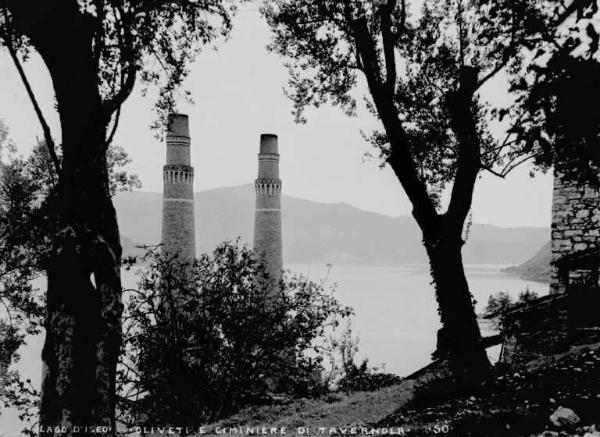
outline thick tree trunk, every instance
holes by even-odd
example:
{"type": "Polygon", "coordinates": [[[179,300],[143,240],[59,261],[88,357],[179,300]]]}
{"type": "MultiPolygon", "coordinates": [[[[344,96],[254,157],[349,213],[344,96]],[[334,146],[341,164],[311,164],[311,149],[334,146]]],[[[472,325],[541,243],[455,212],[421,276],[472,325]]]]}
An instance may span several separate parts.
{"type": "Polygon", "coordinates": [[[79,1],[49,0],[37,3],[21,0],[5,0],[17,31],[26,36],[45,62],[53,82],[62,133],[62,161],[57,190],[50,203],[49,220],[56,230],[53,240],[53,252],[49,254],[46,268],[48,277],[46,339],[42,355],[44,369],[43,373],[40,424],[42,435],[79,436],[98,435],[97,431],[85,427],[105,426],[110,429],[102,435],[113,435],[115,431],[115,390],[116,368],[121,342],[121,317],[122,311],[120,273],[121,250],[115,211],[110,198],[106,160],[106,130],[111,116],[100,96],[98,59],[93,54],[93,38],[97,24],[93,17],[81,12],[79,1]]]}
{"type": "Polygon", "coordinates": [[[87,256],[81,252],[89,250],[76,237],[59,244],[60,255],[53,257],[48,273],[46,340],[42,355],[44,365],[40,424],[44,435],[55,435],[54,430],[47,432],[49,427],[63,426],[67,431],[66,435],[92,435],[85,432],[76,433],[78,427],[83,431],[86,427],[105,426],[107,430],[114,430],[115,382],[115,372],[120,343],[120,318],[121,312],[118,264],[113,257],[108,256],[102,260],[98,259],[93,267],[88,264],[87,256]],[[98,286],[92,284],[92,276],[98,286]]]}
{"type": "MultiPolygon", "coordinates": [[[[50,258],[47,271],[48,276],[46,340],[42,356],[44,364],[41,410],[42,431],[61,425],[68,435],[94,435],[92,429],[101,425],[104,435],[113,435],[115,431],[115,390],[116,368],[121,342],[121,317],[122,311],[120,273],[121,250],[116,215],[109,193],[105,151],[106,120],[95,83],[95,75],[84,75],[84,67],[77,70],[78,79],[51,67],[61,117],[63,160],[55,206],[58,234],[55,240],[55,253],[50,258]]],[[[43,435],[55,435],[54,430],[43,435]]]]}
{"type": "MultiPolygon", "coordinates": [[[[64,426],[68,434],[87,435],[85,427],[103,426],[114,432],[115,386],[116,367],[121,341],[121,315],[120,250],[116,217],[107,190],[90,189],[90,178],[84,177],[76,169],[75,174],[65,171],[64,175],[71,178],[71,186],[62,190],[57,200],[60,207],[58,212],[59,234],[55,244],[55,253],[50,259],[47,271],[48,276],[46,338],[42,356],[44,366],[41,411],[42,430],[57,426],[64,426]]],[[[51,432],[43,435],[55,435],[51,432]]]]}
{"type": "Polygon", "coordinates": [[[413,206],[412,214],[423,232],[425,246],[428,253],[443,327],[438,343],[438,356],[449,359],[454,374],[459,380],[467,376],[476,381],[489,372],[489,363],[481,339],[462,262],[461,249],[463,242],[460,236],[466,218],[471,207],[473,189],[480,167],[480,145],[472,106],[473,96],[478,87],[477,70],[472,67],[463,66],[460,71],[458,89],[446,95],[452,129],[457,137],[458,155],[450,202],[446,214],[439,214],[428,192],[427,185],[417,172],[418,164],[411,152],[411,146],[396,106],[395,85],[396,75],[393,40],[390,36],[390,18],[383,15],[382,28],[387,80],[382,79],[380,57],[366,18],[360,18],[353,22],[353,31],[362,71],[365,75],[377,113],[385,129],[390,146],[387,162],[394,171],[413,206]]]}
{"type": "Polygon", "coordinates": [[[433,277],[442,326],[438,336],[438,344],[434,357],[448,360],[454,376],[462,384],[477,383],[489,375],[490,366],[482,340],[474,309],[472,298],[464,270],[461,252],[463,241],[459,238],[452,238],[442,234],[438,234],[433,238],[425,240],[425,246],[429,257],[432,277],[433,277]]]}

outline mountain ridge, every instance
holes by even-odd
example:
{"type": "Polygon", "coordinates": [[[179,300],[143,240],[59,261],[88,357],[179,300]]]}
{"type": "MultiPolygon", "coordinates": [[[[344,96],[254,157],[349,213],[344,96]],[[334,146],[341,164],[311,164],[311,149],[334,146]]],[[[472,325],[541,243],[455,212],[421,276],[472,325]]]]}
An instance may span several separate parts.
{"type": "Polygon", "coordinates": [[[551,243],[552,242],[548,242],[543,246],[530,258],[518,266],[511,266],[504,269],[503,272],[518,276],[523,279],[548,283],[550,279],[551,243]]]}
{"type": "MultiPolygon", "coordinates": [[[[312,262],[387,265],[426,263],[427,259],[421,240],[421,232],[411,216],[390,216],[370,211],[366,211],[343,202],[327,203],[298,198],[283,194],[282,202],[284,258],[285,262],[312,262]]],[[[211,252],[223,240],[234,240],[238,237],[245,243],[251,243],[254,219],[254,185],[249,184],[236,186],[216,188],[194,193],[197,253],[211,252]]],[[[466,244],[463,251],[465,263],[513,265],[521,263],[530,257],[549,237],[549,229],[530,227],[506,228],[488,224],[473,224],[466,244]]],[[[157,244],[160,240],[162,193],[136,191],[120,193],[114,199],[122,235],[140,244],[157,244]]]]}

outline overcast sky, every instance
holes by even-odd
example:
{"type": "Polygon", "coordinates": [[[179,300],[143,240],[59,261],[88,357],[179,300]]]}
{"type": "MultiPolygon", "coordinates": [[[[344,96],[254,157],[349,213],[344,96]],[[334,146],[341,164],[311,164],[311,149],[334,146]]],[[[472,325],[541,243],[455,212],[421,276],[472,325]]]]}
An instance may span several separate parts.
{"type": "MultiPolygon", "coordinates": [[[[282,91],[288,78],[281,58],[265,49],[270,37],[266,24],[257,11],[257,7],[251,4],[239,12],[230,41],[219,44],[219,51],[208,50],[198,56],[186,85],[191,91],[196,105],[181,104],[179,111],[189,113],[192,142],[192,164],[195,168],[194,191],[250,183],[256,178],[258,144],[260,133],[276,133],[279,137],[283,190],[285,194],[323,202],[344,202],[360,208],[394,216],[410,214],[410,206],[397,180],[389,168],[380,170],[377,162],[364,160],[364,154],[371,149],[359,134],[379,125],[363,110],[358,118],[348,118],[339,109],[325,106],[308,112],[308,124],[295,125],[290,114],[291,104],[282,91]]],[[[473,208],[473,221],[504,226],[549,226],[550,220],[552,178],[547,175],[529,178],[529,168],[523,167],[504,181],[486,174],[477,182],[473,208]]],[[[165,155],[165,146],[154,139],[149,127],[154,117],[152,95],[142,99],[137,89],[123,108],[121,121],[115,141],[126,148],[133,160],[130,170],[141,177],[144,191],[162,191],[162,167],[165,155]]],[[[41,129],[12,62],[5,52],[0,55],[0,116],[10,129],[10,136],[25,154],[37,137],[42,137],[41,129]]],[[[60,137],[51,84],[43,63],[35,56],[24,66],[56,137],[60,137]]],[[[501,84],[495,84],[484,91],[492,100],[506,98],[501,84]]]]}

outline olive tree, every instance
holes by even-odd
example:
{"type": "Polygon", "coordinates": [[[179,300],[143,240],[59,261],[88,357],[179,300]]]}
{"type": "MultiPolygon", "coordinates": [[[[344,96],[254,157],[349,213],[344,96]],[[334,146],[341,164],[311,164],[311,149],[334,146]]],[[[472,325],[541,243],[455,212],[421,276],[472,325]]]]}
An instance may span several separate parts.
{"type": "Polygon", "coordinates": [[[1,0],[0,5],[0,43],[10,54],[20,74],[43,130],[45,142],[57,174],[56,185],[50,194],[45,216],[52,224],[49,234],[51,249],[43,263],[48,282],[45,325],[46,335],[42,356],[44,366],[41,407],[41,426],[43,431],[60,424],[70,430],[77,425],[102,425],[114,428],[116,366],[121,342],[121,317],[122,313],[120,267],[121,248],[115,211],[110,196],[107,160],[107,150],[117,128],[121,106],[131,94],[137,81],[160,87],[160,98],[157,105],[162,120],[174,104],[173,92],[186,76],[190,63],[202,46],[229,32],[235,4],[229,1],[205,0],[52,0],[41,2],[30,0],[1,0]],[[46,66],[52,82],[60,124],[60,141],[50,130],[20,62],[31,52],[38,53],[46,66]]]}
{"type": "Polygon", "coordinates": [[[535,50],[556,44],[567,20],[577,20],[590,12],[592,1],[573,2],[524,0],[509,1],[427,0],[411,3],[403,0],[275,0],[265,2],[263,10],[274,36],[270,48],[288,59],[289,83],[287,93],[293,102],[296,121],[306,121],[304,109],[329,102],[340,107],[350,115],[356,114],[358,80],[364,80],[368,88],[367,106],[380,122],[382,129],[366,136],[380,154],[382,164],[392,169],[412,205],[412,214],[421,229],[425,248],[428,255],[442,324],[434,357],[447,358],[456,377],[466,381],[476,381],[488,373],[489,363],[482,343],[461,255],[465,222],[470,213],[475,183],[481,172],[486,170],[503,177],[518,165],[532,159],[532,148],[520,147],[517,153],[511,153],[514,137],[503,143],[492,135],[495,118],[507,112],[506,108],[491,108],[481,92],[486,85],[503,74],[516,78],[532,69],[546,55],[535,50]]]}

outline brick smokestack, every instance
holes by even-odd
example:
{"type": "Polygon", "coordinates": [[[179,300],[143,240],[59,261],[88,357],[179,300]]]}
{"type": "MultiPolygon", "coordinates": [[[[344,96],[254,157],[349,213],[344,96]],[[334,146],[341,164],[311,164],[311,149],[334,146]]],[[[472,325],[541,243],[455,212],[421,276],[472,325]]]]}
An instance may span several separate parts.
{"type": "Polygon", "coordinates": [[[193,192],[193,183],[194,171],[190,164],[190,147],[189,124],[188,116],[183,114],[169,114],[166,141],[166,164],[163,168],[163,181],[164,179],[162,230],[161,237],[164,252],[174,255],[176,254],[182,259],[191,259],[196,256],[195,247],[194,205],[193,192]]]}
{"type": "Polygon", "coordinates": [[[260,138],[260,151],[258,155],[258,177],[255,182],[256,198],[254,239],[254,251],[263,258],[267,272],[276,284],[281,280],[283,267],[282,252],[281,221],[281,181],[279,177],[279,164],[278,139],[276,135],[270,134],[262,134],[260,138]]]}

